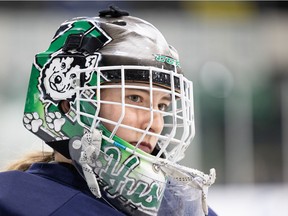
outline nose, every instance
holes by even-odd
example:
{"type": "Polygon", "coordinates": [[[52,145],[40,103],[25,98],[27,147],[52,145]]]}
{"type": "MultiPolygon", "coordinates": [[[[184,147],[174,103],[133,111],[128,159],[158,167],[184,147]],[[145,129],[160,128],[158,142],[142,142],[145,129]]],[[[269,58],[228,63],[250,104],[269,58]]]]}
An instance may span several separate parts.
{"type": "Polygon", "coordinates": [[[160,112],[156,112],[158,111],[158,107],[153,107],[153,110],[148,111],[148,110],[143,111],[140,115],[141,117],[142,115],[142,124],[141,129],[146,130],[148,129],[148,131],[158,134],[160,134],[163,128],[164,124],[164,122],[162,114],[160,112]]]}

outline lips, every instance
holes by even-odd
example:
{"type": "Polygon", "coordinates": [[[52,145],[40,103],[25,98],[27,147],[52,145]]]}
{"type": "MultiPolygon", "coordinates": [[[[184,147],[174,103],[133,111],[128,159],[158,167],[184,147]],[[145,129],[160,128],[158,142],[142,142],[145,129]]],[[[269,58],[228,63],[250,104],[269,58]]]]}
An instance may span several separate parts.
{"type": "MultiPolygon", "coordinates": [[[[152,145],[149,143],[145,142],[141,142],[138,146],[138,148],[145,152],[150,154],[153,150],[152,145]]],[[[138,142],[131,142],[132,145],[136,146],[138,142]]]]}

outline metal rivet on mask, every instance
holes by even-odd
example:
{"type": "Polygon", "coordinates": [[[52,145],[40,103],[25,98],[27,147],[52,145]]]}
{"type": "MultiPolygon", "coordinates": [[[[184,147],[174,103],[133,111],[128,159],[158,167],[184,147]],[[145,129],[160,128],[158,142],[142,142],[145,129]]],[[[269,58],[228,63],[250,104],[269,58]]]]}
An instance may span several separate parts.
{"type": "Polygon", "coordinates": [[[155,164],[153,164],[152,167],[154,172],[158,173],[160,170],[160,169],[159,165],[155,164]]]}
{"type": "Polygon", "coordinates": [[[74,149],[78,149],[81,148],[81,140],[74,140],[72,144],[72,146],[74,149]]]}

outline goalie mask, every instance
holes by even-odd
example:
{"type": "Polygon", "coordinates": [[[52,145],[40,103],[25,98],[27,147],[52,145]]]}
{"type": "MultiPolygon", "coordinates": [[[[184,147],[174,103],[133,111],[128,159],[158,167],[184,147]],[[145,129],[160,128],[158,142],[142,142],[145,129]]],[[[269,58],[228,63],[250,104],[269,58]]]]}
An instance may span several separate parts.
{"type": "Polygon", "coordinates": [[[138,18],[130,16],[124,12],[111,7],[110,10],[100,12],[100,17],[82,17],[66,21],[60,26],[47,50],[36,55],[32,68],[23,120],[24,126],[43,140],[50,146],[68,158],[72,159],[76,167],[86,180],[94,196],[101,197],[114,207],[128,215],[156,215],[159,209],[166,185],[169,178],[176,180],[187,182],[200,193],[199,198],[205,204],[206,190],[214,181],[214,176],[208,176],[197,171],[175,164],[184,157],[184,153],[194,135],[194,124],[192,82],[186,79],[182,74],[176,50],[168,44],[160,32],[149,23],[138,18]],[[145,124],[138,124],[140,118],[145,118],[145,124]],[[134,119],[132,113],[137,113],[134,119]]]}

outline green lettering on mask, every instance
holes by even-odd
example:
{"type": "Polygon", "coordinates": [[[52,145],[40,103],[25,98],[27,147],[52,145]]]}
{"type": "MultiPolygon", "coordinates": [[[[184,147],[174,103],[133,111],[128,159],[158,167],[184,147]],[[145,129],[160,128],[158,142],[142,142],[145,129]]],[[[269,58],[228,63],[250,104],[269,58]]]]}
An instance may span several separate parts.
{"type": "Polygon", "coordinates": [[[140,160],[136,155],[132,155],[126,159],[123,163],[120,162],[121,156],[121,152],[118,148],[114,147],[108,147],[105,151],[105,156],[102,158],[107,161],[101,165],[105,165],[99,169],[99,177],[109,185],[105,186],[104,190],[108,193],[115,198],[119,196],[124,197],[127,202],[139,206],[139,205],[145,208],[153,209],[157,209],[159,205],[163,188],[156,182],[151,180],[152,183],[148,184],[147,182],[140,180],[139,175],[142,175],[139,173],[137,173],[133,170],[140,164],[140,160]]]}
{"type": "Polygon", "coordinates": [[[175,65],[177,67],[181,68],[180,63],[179,61],[170,57],[162,55],[156,54],[155,55],[155,60],[159,62],[166,63],[170,65],[175,65]]]}

